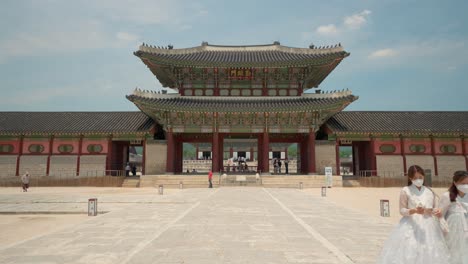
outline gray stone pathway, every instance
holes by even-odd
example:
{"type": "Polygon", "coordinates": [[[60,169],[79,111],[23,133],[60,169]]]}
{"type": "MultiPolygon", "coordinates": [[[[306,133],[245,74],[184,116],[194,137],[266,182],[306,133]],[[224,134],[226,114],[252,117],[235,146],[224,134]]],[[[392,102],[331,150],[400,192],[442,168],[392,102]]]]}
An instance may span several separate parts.
{"type": "MultiPolygon", "coordinates": [[[[367,216],[327,201],[326,197],[317,197],[296,189],[231,188],[214,189],[188,189],[157,196],[155,189],[128,194],[122,193],[96,195],[99,200],[99,210],[111,212],[92,217],[70,229],[61,230],[24,241],[0,250],[0,263],[374,263],[382,245],[392,226],[381,219],[367,216]]],[[[0,213],[16,210],[24,212],[42,210],[71,211],[76,212],[86,210],[88,194],[30,194],[5,194],[0,191],[0,213]]]]}

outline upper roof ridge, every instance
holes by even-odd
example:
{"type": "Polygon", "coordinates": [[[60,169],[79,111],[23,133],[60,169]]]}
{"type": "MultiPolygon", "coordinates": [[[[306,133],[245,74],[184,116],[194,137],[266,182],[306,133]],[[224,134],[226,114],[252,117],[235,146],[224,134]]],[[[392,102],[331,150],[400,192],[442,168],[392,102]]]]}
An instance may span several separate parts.
{"type": "Polygon", "coordinates": [[[302,48],[292,47],[281,45],[277,40],[273,44],[251,45],[218,45],[208,44],[208,42],[202,42],[203,45],[189,48],[174,49],[172,45],[165,47],[149,45],[144,43],[138,48],[140,52],[164,54],[187,54],[205,51],[243,52],[256,51],[278,51],[290,53],[303,54],[322,54],[339,52],[343,52],[344,50],[340,43],[335,45],[323,46],[317,46],[311,45],[307,48],[302,48]]]}

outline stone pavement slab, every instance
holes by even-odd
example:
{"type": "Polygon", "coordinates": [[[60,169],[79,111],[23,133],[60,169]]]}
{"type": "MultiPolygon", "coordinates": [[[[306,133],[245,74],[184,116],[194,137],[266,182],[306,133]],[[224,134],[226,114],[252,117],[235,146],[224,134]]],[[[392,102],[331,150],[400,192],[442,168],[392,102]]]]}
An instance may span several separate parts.
{"type": "MultiPolygon", "coordinates": [[[[98,206],[110,211],[69,228],[43,235],[0,249],[0,263],[373,263],[392,226],[387,222],[337,205],[321,197],[315,197],[309,193],[295,189],[240,188],[234,188],[177,190],[161,196],[154,189],[126,192],[113,191],[106,193],[97,189],[95,193],[99,200],[98,206]]],[[[33,195],[11,194],[0,189],[0,212],[17,209],[26,211],[35,209],[48,210],[79,210],[69,205],[84,205],[92,192],[75,190],[59,193],[40,191],[33,195]]]]}

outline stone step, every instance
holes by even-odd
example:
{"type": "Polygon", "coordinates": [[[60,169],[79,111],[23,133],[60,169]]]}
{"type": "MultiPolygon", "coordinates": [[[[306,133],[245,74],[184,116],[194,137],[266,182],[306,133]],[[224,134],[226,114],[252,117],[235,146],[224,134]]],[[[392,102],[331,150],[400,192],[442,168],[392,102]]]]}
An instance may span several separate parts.
{"type": "Polygon", "coordinates": [[[140,179],[138,178],[125,178],[124,182],[122,183],[122,187],[125,188],[136,188],[140,186],[140,179]]]}

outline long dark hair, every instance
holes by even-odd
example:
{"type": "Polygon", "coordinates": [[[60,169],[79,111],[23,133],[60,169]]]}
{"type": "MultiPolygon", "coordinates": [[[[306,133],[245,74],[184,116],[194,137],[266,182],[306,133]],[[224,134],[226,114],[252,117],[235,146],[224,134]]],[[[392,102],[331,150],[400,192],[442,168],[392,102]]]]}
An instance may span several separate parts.
{"type": "Polygon", "coordinates": [[[408,168],[408,174],[407,172],[408,178],[408,184],[406,185],[410,186],[412,183],[411,179],[414,178],[414,177],[416,173],[420,173],[421,175],[425,176],[424,171],[420,166],[416,165],[413,165],[408,168]]]}
{"type": "Polygon", "coordinates": [[[456,171],[453,176],[453,180],[452,184],[449,189],[450,198],[451,202],[455,202],[458,194],[458,190],[455,184],[455,183],[463,180],[468,177],[468,172],[466,171],[456,171]]]}

